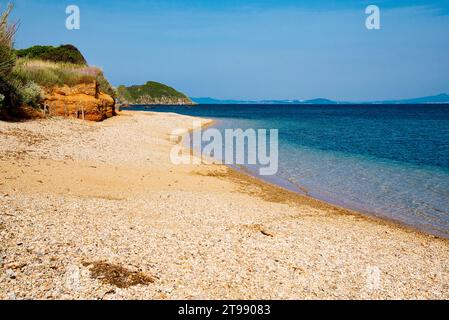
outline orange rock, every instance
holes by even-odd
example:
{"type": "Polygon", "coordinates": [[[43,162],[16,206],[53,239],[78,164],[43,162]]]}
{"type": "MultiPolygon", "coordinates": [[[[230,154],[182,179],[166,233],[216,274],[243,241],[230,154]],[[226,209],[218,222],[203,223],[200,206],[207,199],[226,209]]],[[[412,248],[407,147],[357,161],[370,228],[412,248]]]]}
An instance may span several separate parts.
{"type": "Polygon", "coordinates": [[[44,102],[50,109],[51,115],[67,116],[71,117],[82,118],[84,113],[84,120],[97,121],[101,121],[106,119],[115,115],[115,100],[110,96],[100,91],[97,83],[94,82],[89,84],[82,84],[71,87],[67,86],[49,88],[45,89],[44,102]]]}

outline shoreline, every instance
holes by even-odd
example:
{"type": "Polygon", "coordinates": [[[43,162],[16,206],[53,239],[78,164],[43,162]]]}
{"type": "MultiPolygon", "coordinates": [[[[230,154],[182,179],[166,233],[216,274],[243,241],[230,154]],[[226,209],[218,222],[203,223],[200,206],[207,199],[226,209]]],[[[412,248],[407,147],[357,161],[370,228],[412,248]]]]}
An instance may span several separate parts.
{"type": "MultiPolygon", "coordinates": [[[[349,213],[361,216],[369,220],[377,221],[377,222],[390,224],[396,227],[406,229],[424,235],[431,236],[449,241],[449,236],[445,236],[435,231],[433,233],[430,229],[420,228],[411,224],[408,224],[396,219],[383,216],[379,213],[372,212],[368,210],[359,209],[355,207],[347,206],[342,201],[336,200],[331,200],[312,195],[309,191],[303,187],[295,184],[290,188],[282,185],[285,181],[281,183],[272,182],[268,179],[259,176],[255,173],[250,171],[245,168],[235,168],[231,166],[227,166],[234,171],[240,172],[250,177],[253,177],[258,180],[269,185],[291,192],[300,196],[312,199],[316,201],[321,202],[331,207],[334,207],[344,211],[348,211],[349,213]],[[294,188],[298,190],[291,190],[294,188]]],[[[283,180],[280,177],[279,180],[283,180]]]]}
{"type": "MultiPolygon", "coordinates": [[[[241,179],[246,180],[252,184],[265,184],[272,192],[291,193],[295,196],[308,199],[321,205],[327,206],[338,211],[338,214],[344,214],[355,215],[374,222],[388,225],[409,231],[415,232],[424,236],[429,236],[445,240],[449,246],[449,238],[441,235],[435,234],[411,225],[407,224],[395,219],[381,216],[373,212],[347,207],[341,204],[331,202],[316,196],[311,195],[303,186],[295,185],[298,190],[294,190],[282,185],[264,178],[252,172],[243,166],[238,167],[224,164],[214,158],[206,160],[206,163],[217,163],[221,166],[224,166],[231,170],[234,174],[241,175],[241,179]]],[[[199,117],[194,116],[194,119],[205,122],[200,129],[203,130],[214,126],[219,122],[217,120],[199,117]]],[[[201,159],[205,156],[190,148],[190,152],[195,156],[201,159]]],[[[154,112],[152,113],[171,114],[180,116],[184,116],[174,112],[154,112]]],[[[191,135],[195,130],[190,128],[186,134],[191,135]]],[[[153,112],[150,110],[145,111],[127,111],[130,112],[153,112]]]]}
{"type": "Polygon", "coordinates": [[[449,241],[374,217],[370,217],[304,196],[219,164],[184,165],[176,166],[169,162],[170,134],[176,128],[189,130],[193,117],[164,113],[125,111],[101,124],[58,118],[20,123],[0,123],[0,241],[3,245],[0,254],[0,299],[246,299],[449,299],[449,241]],[[127,286],[107,277],[113,270],[121,270],[125,281],[137,276],[145,281],[127,286]],[[369,275],[372,270],[379,272],[379,287],[371,287],[369,275]]]}
{"type": "MultiPolygon", "coordinates": [[[[405,223],[397,219],[386,217],[379,213],[372,212],[368,210],[359,209],[348,205],[346,206],[343,201],[336,199],[326,199],[317,195],[313,195],[304,187],[279,177],[272,179],[265,178],[250,170],[243,165],[241,166],[223,164],[223,163],[216,159],[209,159],[208,162],[217,162],[236,172],[255,179],[272,187],[274,187],[273,192],[276,192],[276,189],[291,192],[301,197],[306,197],[332,207],[338,208],[339,210],[346,211],[350,214],[358,215],[370,220],[376,221],[380,223],[386,223],[406,230],[410,230],[425,235],[427,235],[443,239],[449,241],[449,237],[432,230],[429,228],[420,228],[411,224],[405,223]],[[291,187],[287,187],[287,183],[291,183],[291,187]],[[275,180],[279,180],[279,182],[273,181],[275,180]]],[[[215,126],[218,122],[218,120],[208,119],[196,117],[199,120],[207,121],[208,122],[201,127],[202,130],[215,126]]],[[[190,152],[194,151],[194,155],[201,158],[206,156],[200,154],[199,150],[194,150],[190,147],[190,152]]],[[[187,134],[191,135],[194,130],[190,129],[187,134]]],[[[147,111],[130,111],[133,112],[149,112],[147,111]]],[[[156,112],[159,113],[168,113],[166,112],[156,112]]],[[[176,113],[172,114],[181,115],[176,113]]]]}

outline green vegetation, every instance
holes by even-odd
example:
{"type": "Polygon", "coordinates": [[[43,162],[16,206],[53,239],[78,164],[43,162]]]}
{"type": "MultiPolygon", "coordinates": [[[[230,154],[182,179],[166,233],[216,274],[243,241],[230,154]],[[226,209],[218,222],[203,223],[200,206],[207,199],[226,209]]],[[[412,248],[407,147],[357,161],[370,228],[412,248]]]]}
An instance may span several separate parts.
{"type": "Polygon", "coordinates": [[[71,45],[64,45],[59,47],[43,46],[36,46],[26,49],[15,51],[13,47],[14,38],[18,25],[7,22],[14,6],[10,5],[0,16],[0,117],[7,117],[20,115],[23,106],[37,107],[43,100],[43,89],[66,85],[70,86],[97,81],[101,91],[115,97],[115,91],[104,76],[102,70],[96,67],[89,67],[84,58],[77,48],[71,45]]]}
{"type": "Polygon", "coordinates": [[[115,91],[104,76],[102,70],[96,67],[92,67],[70,63],[45,61],[39,60],[32,60],[25,58],[18,60],[16,65],[13,70],[12,74],[20,83],[25,84],[30,81],[46,88],[65,85],[72,86],[80,84],[98,82],[100,86],[100,90],[112,96],[115,96],[115,91]]]}
{"type": "Polygon", "coordinates": [[[65,85],[72,86],[84,83],[92,83],[94,80],[98,82],[102,91],[112,96],[115,96],[115,91],[104,76],[102,70],[96,67],[89,67],[82,53],[73,45],[68,44],[57,47],[49,46],[34,46],[27,49],[17,50],[16,54],[19,59],[16,67],[13,72],[16,78],[23,82],[29,80],[34,82],[44,87],[60,86],[65,85]]]}
{"type": "Polygon", "coordinates": [[[96,78],[98,70],[93,68],[85,67],[81,67],[77,65],[65,63],[57,63],[39,60],[19,59],[13,70],[13,74],[15,78],[23,82],[32,81],[44,87],[61,86],[65,84],[71,86],[83,83],[92,83],[96,78]]]}
{"type": "Polygon", "coordinates": [[[15,59],[13,47],[13,42],[14,36],[16,32],[16,24],[11,25],[7,22],[12,9],[12,5],[9,5],[6,11],[0,15],[0,77],[4,80],[9,76],[14,66],[15,59]]]}
{"type": "Polygon", "coordinates": [[[0,15],[0,92],[1,96],[0,103],[0,110],[9,105],[15,97],[14,91],[14,87],[11,80],[11,73],[15,62],[15,58],[13,48],[13,41],[16,30],[16,25],[10,25],[8,22],[8,18],[13,7],[10,5],[5,12],[0,15]]]}
{"type": "Polygon", "coordinates": [[[102,70],[101,69],[97,69],[100,71],[98,72],[96,80],[99,85],[100,90],[105,93],[109,95],[115,99],[117,96],[116,90],[109,82],[104,75],[102,70]]]}
{"type": "Polygon", "coordinates": [[[128,87],[124,86],[119,86],[117,89],[117,94],[120,100],[127,102],[131,104],[184,104],[189,105],[193,103],[187,96],[179,92],[173,88],[157,82],[150,81],[145,84],[140,86],[132,86],[128,87]]]}
{"type": "Polygon", "coordinates": [[[87,63],[84,57],[81,53],[75,46],[71,45],[62,45],[58,47],[48,46],[35,46],[25,49],[17,50],[16,53],[17,57],[22,58],[35,59],[54,62],[60,62],[81,65],[87,66],[87,63]]]}

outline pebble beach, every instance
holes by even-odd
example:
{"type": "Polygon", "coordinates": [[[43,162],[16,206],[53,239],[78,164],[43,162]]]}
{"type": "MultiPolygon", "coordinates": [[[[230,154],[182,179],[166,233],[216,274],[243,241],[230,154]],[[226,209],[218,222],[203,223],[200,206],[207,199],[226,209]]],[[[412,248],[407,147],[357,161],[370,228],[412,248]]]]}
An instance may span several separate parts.
{"type": "MultiPolygon", "coordinates": [[[[369,217],[282,189],[213,162],[185,165],[173,165],[170,160],[170,152],[173,147],[171,135],[174,130],[190,131],[194,117],[167,113],[135,112],[127,111],[100,123],[96,123],[58,117],[24,122],[0,122],[0,299],[155,299],[159,300],[176,299],[449,299],[449,240],[426,234],[389,222],[369,217]]],[[[211,120],[201,119],[204,125],[211,124],[211,120]]]]}

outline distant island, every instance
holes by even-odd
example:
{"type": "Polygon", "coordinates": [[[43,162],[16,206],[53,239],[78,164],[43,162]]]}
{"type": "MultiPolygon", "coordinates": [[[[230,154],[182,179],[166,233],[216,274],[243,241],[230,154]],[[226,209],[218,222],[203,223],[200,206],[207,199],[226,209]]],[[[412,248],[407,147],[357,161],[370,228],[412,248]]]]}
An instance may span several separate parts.
{"type": "Polygon", "coordinates": [[[345,101],[336,101],[323,98],[319,98],[310,100],[221,100],[207,97],[203,98],[190,98],[195,102],[199,104],[281,104],[304,105],[326,105],[349,104],[439,104],[437,103],[444,104],[449,103],[449,95],[444,93],[439,95],[416,98],[412,99],[396,100],[372,101],[349,102],[345,101]]]}
{"type": "Polygon", "coordinates": [[[117,97],[122,103],[126,104],[155,105],[186,105],[190,106],[196,104],[189,97],[169,86],[153,81],[149,81],[143,85],[136,85],[127,87],[122,85],[117,88],[117,97]]]}

